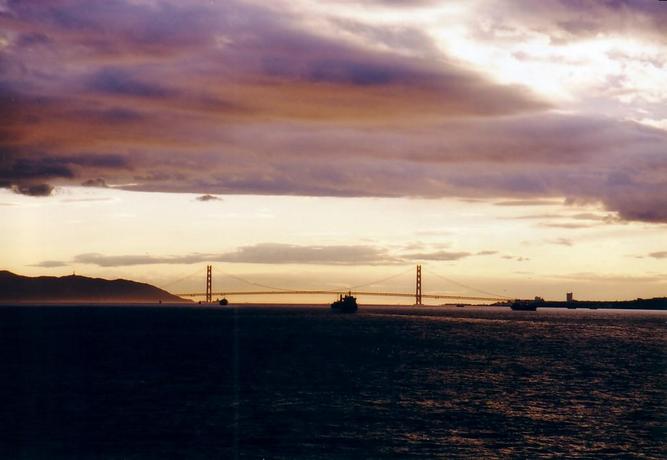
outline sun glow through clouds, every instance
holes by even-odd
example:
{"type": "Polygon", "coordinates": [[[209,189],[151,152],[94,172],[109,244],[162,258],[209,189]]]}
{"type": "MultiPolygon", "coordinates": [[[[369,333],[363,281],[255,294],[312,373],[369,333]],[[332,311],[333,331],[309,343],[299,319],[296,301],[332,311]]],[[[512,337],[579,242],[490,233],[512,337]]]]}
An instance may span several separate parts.
{"type": "Polygon", "coordinates": [[[183,267],[215,260],[277,284],[287,271],[274,257],[276,250],[303,262],[289,268],[313,288],[322,279],[344,286],[351,268],[342,263],[358,257],[365,278],[387,274],[399,263],[428,263],[456,277],[528,296],[536,293],[559,298],[569,284],[588,297],[657,295],[665,289],[664,231],[667,220],[667,45],[663,29],[667,16],[660,2],[583,2],[507,0],[452,2],[345,1],[207,2],[67,0],[47,9],[29,2],[0,2],[0,97],[3,134],[0,161],[2,247],[8,269],[23,273],[68,273],[73,262],[90,272],[169,282],[183,267]],[[298,259],[334,253],[334,267],[319,259],[298,259]],[[158,234],[149,230],[153,222],[169,222],[158,234]],[[132,265],[140,260],[156,270],[132,265]]]}

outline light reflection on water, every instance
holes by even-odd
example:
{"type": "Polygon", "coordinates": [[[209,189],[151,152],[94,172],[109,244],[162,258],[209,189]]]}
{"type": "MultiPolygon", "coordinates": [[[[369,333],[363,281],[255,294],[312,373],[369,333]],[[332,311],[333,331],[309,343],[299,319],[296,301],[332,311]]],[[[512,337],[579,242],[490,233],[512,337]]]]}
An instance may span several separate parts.
{"type": "MultiPolygon", "coordinates": [[[[497,457],[664,458],[666,393],[665,314],[652,312],[566,311],[513,312],[505,309],[363,307],[357,315],[336,315],[323,308],[253,307],[214,309],[96,309],[95,313],[81,309],[37,309],[3,315],[3,350],[20,343],[22,359],[6,352],[5,362],[23,377],[21,395],[48,383],[49,391],[42,394],[42,409],[52,412],[41,425],[11,435],[26,442],[15,451],[27,457],[95,453],[142,459],[141,452],[162,452],[194,458],[226,457],[259,458],[407,458],[497,457]],[[41,445],[28,442],[41,434],[41,445]]],[[[20,395],[7,415],[28,421],[34,402],[20,395]]]]}

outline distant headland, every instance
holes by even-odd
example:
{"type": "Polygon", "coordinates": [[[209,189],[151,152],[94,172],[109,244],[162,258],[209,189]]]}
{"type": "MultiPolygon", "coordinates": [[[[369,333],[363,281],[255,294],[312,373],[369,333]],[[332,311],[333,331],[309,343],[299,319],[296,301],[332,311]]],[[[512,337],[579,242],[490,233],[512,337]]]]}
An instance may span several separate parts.
{"type": "Polygon", "coordinates": [[[52,276],[26,277],[4,270],[0,270],[0,302],[115,302],[191,302],[149,284],[122,279],[111,280],[74,275],[58,277],[52,276]]]}
{"type": "Polygon", "coordinates": [[[514,310],[533,311],[539,308],[556,308],[579,309],[612,309],[635,310],[667,310],[667,297],[650,298],[648,299],[639,298],[634,300],[612,301],[601,301],[575,300],[571,299],[567,301],[548,301],[536,296],[535,300],[523,300],[519,299],[514,301],[500,302],[492,304],[496,306],[509,306],[514,310]]]}

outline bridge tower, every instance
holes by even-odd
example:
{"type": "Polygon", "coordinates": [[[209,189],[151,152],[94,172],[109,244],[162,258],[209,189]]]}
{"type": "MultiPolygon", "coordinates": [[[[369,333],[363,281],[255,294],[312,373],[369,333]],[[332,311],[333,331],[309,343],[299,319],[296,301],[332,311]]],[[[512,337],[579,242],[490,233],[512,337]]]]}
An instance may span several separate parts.
{"type": "Polygon", "coordinates": [[[421,265],[417,265],[416,270],[416,283],[415,304],[417,305],[421,305],[422,303],[422,276],[421,265]]]}
{"type": "Polygon", "coordinates": [[[206,286],[206,302],[211,304],[212,300],[212,267],[211,265],[207,265],[206,286]]]}

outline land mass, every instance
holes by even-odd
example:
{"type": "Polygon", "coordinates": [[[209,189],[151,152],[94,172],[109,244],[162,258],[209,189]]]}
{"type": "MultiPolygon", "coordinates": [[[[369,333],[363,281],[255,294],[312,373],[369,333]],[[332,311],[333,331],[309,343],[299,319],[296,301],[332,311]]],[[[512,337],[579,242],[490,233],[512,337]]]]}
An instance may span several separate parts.
{"type": "Polygon", "coordinates": [[[0,274],[0,302],[33,302],[37,301],[54,302],[189,302],[189,301],[149,284],[122,279],[111,280],[73,275],[58,277],[50,276],[28,277],[15,274],[11,272],[2,270],[0,274]]]}
{"type": "Polygon", "coordinates": [[[618,309],[641,310],[667,310],[667,297],[658,297],[646,299],[640,298],[634,300],[614,301],[599,301],[575,300],[567,302],[561,301],[546,301],[540,298],[533,300],[520,300],[497,303],[493,305],[503,306],[507,305],[515,309],[533,310],[537,308],[556,308],[579,309],[618,309]]]}

